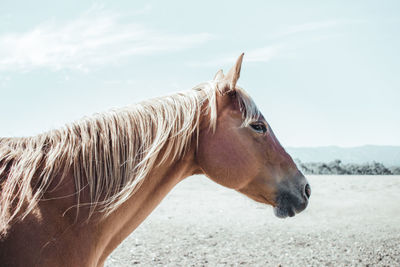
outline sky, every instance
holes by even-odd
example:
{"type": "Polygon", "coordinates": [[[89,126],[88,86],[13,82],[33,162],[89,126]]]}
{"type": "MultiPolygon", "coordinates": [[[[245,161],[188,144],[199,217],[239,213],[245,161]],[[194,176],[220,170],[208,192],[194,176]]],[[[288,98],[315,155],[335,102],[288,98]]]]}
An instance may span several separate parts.
{"type": "Polygon", "coordinates": [[[321,146],[400,145],[400,1],[170,1],[17,1],[1,0],[0,8],[0,136],[31,136],[95,113],[140,102],[145,99],[190,89],[199,83],[211,80],[221,67],[226,73],[241,53],[245,53],[239,85],[251,95],[271,126],[283,146],[321,146]]]}

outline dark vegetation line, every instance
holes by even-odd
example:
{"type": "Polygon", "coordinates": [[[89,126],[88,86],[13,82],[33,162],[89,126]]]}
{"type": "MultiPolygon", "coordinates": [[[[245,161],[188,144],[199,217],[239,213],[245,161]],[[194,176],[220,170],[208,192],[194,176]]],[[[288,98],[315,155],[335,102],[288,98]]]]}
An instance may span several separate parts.
{"type": "Polygon", "coordinates": [[[324,174],[347,175],[400,175],[400,166],[390,167],[386,167],[381,163],[376,162],[361,164],[354,164],[350,163],[344,164],[338,159],[328,163],[316,162],[312,162],[304,163],[297,159],[295,161],[298,166],[304,174],[324,174]]]}

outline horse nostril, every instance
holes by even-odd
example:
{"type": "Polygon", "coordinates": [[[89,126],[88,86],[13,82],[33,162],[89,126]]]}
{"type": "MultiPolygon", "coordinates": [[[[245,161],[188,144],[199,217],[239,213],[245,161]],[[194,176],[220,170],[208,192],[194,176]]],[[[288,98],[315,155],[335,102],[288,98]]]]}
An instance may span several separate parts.
{"type": "Polygon", "coordinates": [[[306,184],[305,189],[305,194],[307,198],[310,198],[311,193],[311,189],[309,184],[306,184]]]}

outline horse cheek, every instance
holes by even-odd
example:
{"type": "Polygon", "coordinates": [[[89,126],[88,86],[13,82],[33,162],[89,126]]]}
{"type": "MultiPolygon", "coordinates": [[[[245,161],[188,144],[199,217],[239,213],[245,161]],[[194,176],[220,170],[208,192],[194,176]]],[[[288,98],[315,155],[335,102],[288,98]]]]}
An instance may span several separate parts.
{"type": "Polygon", "coordinates": [[[254,172],[258,169],[251,166],[256,165],[256,159],[252,155],[248,153],[248,147],[242,142],[236,136],[226,135],[220,136],[215,136],[212,139],[204,140],[199,147],[198,160],[200,166],[203,170],[206,176],[207,176],[214,181],[226,187],[237,189],[241,188],[248,183],[250,179],[256,175],[254,172]]]}

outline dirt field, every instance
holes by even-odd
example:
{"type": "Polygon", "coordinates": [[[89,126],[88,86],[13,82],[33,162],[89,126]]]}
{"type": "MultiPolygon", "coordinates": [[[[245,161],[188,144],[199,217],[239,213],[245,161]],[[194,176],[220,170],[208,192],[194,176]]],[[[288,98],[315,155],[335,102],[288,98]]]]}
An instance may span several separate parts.
{"type": "Polygon", "coordinates": [[[312,188],[311,202],[306,211],[291,218],[281,220],[273,215],[272,208],[254,202],[236,192],[224,188],[201,176],[189,178],[177,186],[137,230],[129,236],[109,258],[104,266],[240,266],[400,266],[400,176],[307,176],[312,188]]]}

